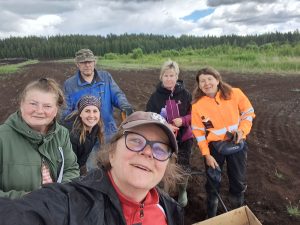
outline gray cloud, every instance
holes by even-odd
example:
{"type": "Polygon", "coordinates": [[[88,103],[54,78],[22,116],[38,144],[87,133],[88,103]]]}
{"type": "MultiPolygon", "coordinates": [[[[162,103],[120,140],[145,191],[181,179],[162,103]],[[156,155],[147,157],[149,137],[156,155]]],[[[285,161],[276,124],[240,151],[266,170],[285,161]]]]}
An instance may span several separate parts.
{"type": "Polygon", "coordinates": [[[247,34],[261,34],[267,32],[273,32],[277,31],[282,32],[292,31],[300,27],[300,7],[299,1],[287,1],[283,3],[265,4],[258,4],[254,2],[248,2],[243,4],[239,4],[224,6],[219,6],[214,13],[204,18],[197,21],[197,28],[194,29],[194,33],[200,33],[217,35],[232,34],[244,35],[247,34]]]}
{"type": "Polygon", "coordinates": [[[20,1],[13,0],[9,1],[0,1],[0,8],[3,10],[20,15],[28,15],[35,16],[33,15],[51,14],[55,14],[64,13],[70,11],[77,9],[76,8],[77,1],[70,0],[56,1],[40,1],[32,0],[20,1]]]}
{"type": "Polygon", "coordinates": [[[133,33],[148,33],[178,36],[182,34],[203,35],[219,35],[233,33],[239,34],[250,33],[262,33],[267,31],[264,26],[268,27],[267,32],[278,31],[294,30],[300,27],[299,14],[300,16],[300,2],[296,0],[238,0],[208,0],[209,5],[218,5],[213,12],[213,13],[196,21],[185,21],[183,18],[197,10],[199,11],[208,10],[205,1],[193,0],[89,0],[82,1],[78,0],[18,0],[0,1],[0,38],[12,36],[74,34],[92,34],[99,35],[133,33]]]}
{"type": "Polygon", "coordinates": [[[275,0],[207,0],[207,5],[211,7],[215,7],[224,5],[228,5],[244,3],[254,2],[259,3],[274,3],[277,1],[275,0]]]}
{"type": "Polygon", "coordinates": [[[7,32],[11,31],[13,32],[17,32],[19,27],[18,28],[18,23],[19,17],[16,15],[6,11],[0,10],[1,20],[0,27],[0,31],[3,32],[7,32]]]}
{"type": "Polygon", "coordinates": [[[247,3],[249,4],[244,4],[239,6],[236,11],[232,12],[233,11],[227,11],[225,17],[229,23],[239,23],[244,24],[249,26],[254,25],[258,26],[259,25],[266,25],[271,24],[284,23],[290,20],[295,19],[299,19],[300,17],[299,11],[295,10],[290,10],[288,11],[286,7],[276,8],[276,5],[270,5],[262,10],[255,4],[247,3]]]}

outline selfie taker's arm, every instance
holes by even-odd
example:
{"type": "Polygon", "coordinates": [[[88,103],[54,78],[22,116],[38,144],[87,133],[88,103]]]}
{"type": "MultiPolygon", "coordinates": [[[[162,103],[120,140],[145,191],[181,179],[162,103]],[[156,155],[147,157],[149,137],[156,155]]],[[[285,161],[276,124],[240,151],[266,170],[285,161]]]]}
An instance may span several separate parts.
{"type": "Polygon", "coordinates": [[[0,217],[1,225],[14,225],[18,224],[27,225],[52,225],[50,224],[63,225],[68,224],[68,202],[67,195],[59,189],[55,188],[48,188],[48,186],[32,192],[20,199],[13,200],[6,198],[0,198],[0,217]]]}

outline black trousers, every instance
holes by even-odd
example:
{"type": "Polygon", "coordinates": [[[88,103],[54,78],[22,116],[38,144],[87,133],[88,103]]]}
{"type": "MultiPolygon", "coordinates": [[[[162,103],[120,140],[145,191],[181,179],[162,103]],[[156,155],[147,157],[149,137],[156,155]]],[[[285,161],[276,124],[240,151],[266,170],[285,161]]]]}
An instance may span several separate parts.
{"type": "Polygon", "coordinates": [[[190,161],[191,151],[193,144],[193,139],[189,139],[183,142],[178,142],[178,163],[184,170],[189,171],[190,169],[190,161]]]}
{"type": "MultiPolygon", "coordinates": [[[[248,149],[246,142],[244,148],[242,151],[226,156],[219,154],[216,149],[213,148],[212,144],[209,145],[210,153],[215,159],[223,172],[223,167],[226,160],[227,166],[227,173],[229,181],[229,191],[231,195],[233,209],[239,207],[243,204],[244,198],[244,193],[247,187],[246,182],[247,151],[248,149]]],[[[209,218],[215,216],[217,212],[218,202],[217,196],[215,192],[216,191],[219,193],[221,182],[216,181],[209,178],[209,176],[207,172],[208,167],[206,163],[204,159],[207,179],[205,186],[207,194],[207,213],[209,218]],[[214,187],[210,186],[214,184],[214,187]],[[210,179],[211,182],[208,181],[210,179]]]]}
{"type": "MultiPolygon", "coordinates": [[[[246,142],[243,150],[234,154],[225,156],[217,152],[217,150],[213,148],[213,147],[210,143],[209,147],[210,149],[210,153],[215,159],[219,165],[222,171],[223,171],[223,167],[226,160],[227,166],[227,173],[229,181],[229,192],[233,195],[238,195],[244,192],[245,192],[247,186],[246,183],[246,176],[247,156],[247,152],[248,148],[246,142]]],[[[207,193],[213,192],[213,188],[211,186],[209,182],[206,182],[206,185],[205,185],[207,193]]],[[[219,193],[220,184],[219,182],[213,181],[214,186],[219,193]]],[[[208,167],[205,161],[205,164],[206,172],[208,167]]],[[[207,173],[206,174],[208,177],[207,173]]]]}

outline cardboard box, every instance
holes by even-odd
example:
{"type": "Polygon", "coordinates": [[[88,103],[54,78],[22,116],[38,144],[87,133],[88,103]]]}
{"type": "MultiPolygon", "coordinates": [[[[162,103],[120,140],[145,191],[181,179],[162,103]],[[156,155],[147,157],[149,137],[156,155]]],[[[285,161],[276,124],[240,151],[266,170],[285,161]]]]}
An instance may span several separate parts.
{"type": "Polygon", "coordinates": [[[239,208],[220,215],[209,219],[204,221],[193,224],[194,225],[262,225],[260,222],[253,213],[247,206],[244,206],[239,208]]]}

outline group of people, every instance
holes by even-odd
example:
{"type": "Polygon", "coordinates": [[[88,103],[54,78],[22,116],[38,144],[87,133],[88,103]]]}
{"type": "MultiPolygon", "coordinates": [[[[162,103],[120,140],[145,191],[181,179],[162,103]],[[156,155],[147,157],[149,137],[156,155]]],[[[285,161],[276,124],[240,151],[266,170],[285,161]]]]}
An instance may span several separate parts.
{"type": "Polygon", "coordinates": [[[157,86],[146,105],[145,111],[134,111],[123,92],[108,72],[95,69],[96,58],[90,49],[80,49],[74,57],[78,70],[75,75],[66,80],[62,91],[55,80],[48,78],[41,78],[28,84],[20,96],[20,107],[0,127],[0,218],[2,224],[39,224],[184,224],[182,207],[188,205],[187,187],[191,170],[190,157],[194,141],[196,141],[204,159],[207,181],[205,186],[207,194],[207,214],[209,218],[217,214],[218,196],[221,180],[221,171],[226,160],[230,195],[233,209],[243,205],[246,188],[246,171],[247,145],[245,140],[251,129],[252,121],[255,116],[253,108],[248,98],[240,89],[232,87],[223,81],[219,72],[210,67],[199,70],[196,76],[196,85],[192,95],[185,87],[183,81],[179,79],[179,65],[174,61],[168,60],[162,66],[157,86]],[[119,128],[116,124],[113,112],[115,106],[126,115],[119,128]],[[177,202],[167,195],[170,189],[178,189],[177,202]],[[233,152],[223,150],[225,141],[235,145],[233,152]]]}

